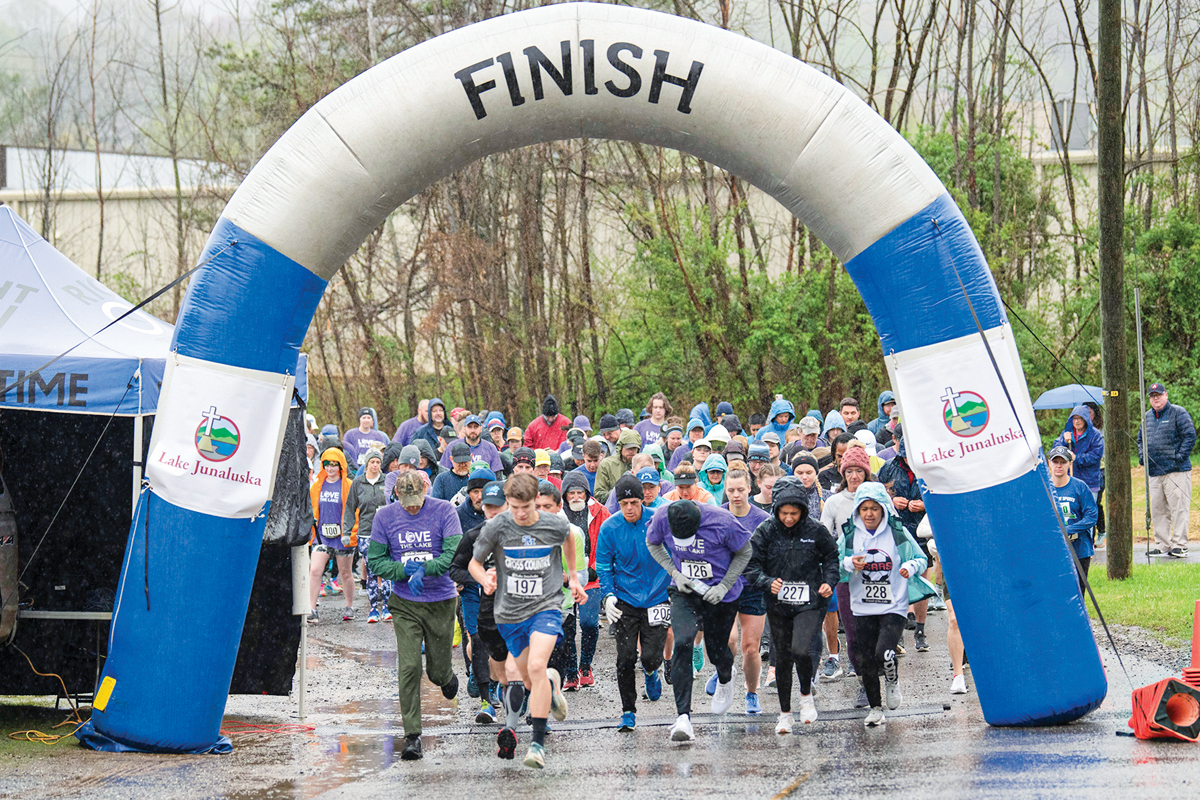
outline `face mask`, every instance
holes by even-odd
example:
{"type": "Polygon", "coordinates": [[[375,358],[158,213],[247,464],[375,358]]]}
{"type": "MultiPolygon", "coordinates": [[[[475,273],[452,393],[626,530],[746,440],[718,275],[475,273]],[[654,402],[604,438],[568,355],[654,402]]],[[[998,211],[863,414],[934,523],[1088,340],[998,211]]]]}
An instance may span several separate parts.
{"type": "Polygon", "coordinates": [[[586,499],[577,499],[569,501],[569,508],[575,512],[582,512],[586,507],[586,499]]]}

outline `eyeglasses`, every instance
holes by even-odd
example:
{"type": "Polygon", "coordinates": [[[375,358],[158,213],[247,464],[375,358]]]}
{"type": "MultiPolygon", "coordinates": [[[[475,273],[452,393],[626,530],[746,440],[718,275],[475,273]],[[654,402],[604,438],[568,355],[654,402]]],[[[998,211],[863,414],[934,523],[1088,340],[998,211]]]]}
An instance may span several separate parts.
{"type": "Polygon", "coordinates": [[[326,467],[331,466],[336,466],[340,467],[340,464],[336,461],[322,461],[322,466],[326,467]]]}

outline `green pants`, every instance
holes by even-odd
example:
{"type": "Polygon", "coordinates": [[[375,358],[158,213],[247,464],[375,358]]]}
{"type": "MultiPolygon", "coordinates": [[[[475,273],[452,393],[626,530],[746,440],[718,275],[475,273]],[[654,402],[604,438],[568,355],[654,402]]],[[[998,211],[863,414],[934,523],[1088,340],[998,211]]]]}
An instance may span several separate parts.
{"type": "Polygon", "coordinates": [[[415,602],[399,598],[394,594],[389,597],[388,606],[392,613],[397,645],[398,693],[405,735],[421,734],[421,677],[422,659],[421,646],[424,641],[426,670],[430,681],[440,687],[450,682],[454,676],[452,665],[452,645],[455,617],[456,599],[426,603],[415,602]]]}

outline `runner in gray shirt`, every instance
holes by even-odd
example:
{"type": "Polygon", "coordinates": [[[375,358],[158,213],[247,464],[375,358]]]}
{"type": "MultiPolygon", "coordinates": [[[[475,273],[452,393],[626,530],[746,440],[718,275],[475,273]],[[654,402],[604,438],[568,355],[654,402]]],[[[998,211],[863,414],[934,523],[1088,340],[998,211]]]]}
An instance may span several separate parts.
{"type": "Polygon", "coordinates": [[[561,611],[563,578],[561,549],[569,534],[569,522],[557,515],[539,513],[537,520],[528,525],[519,525],[509,510],[487,522],[479,534],[473,549],[474,560],[484,563],[492,556],[496,565],[496,590],[494,604],[494,618],[497,624],[518,624],[530,619],[541,611],[552,610],[561,611]]]}

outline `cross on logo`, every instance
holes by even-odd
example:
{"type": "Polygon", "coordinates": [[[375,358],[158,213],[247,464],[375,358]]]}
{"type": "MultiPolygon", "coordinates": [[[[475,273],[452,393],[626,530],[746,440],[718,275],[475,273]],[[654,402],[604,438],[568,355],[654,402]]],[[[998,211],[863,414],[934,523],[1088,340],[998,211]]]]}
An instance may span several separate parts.
{"type": "Polygon", "coordinates": [[[946,387],[946,394],[940,398],[945,403],[949,403],[953,417],[959,414],[957,402],[961,395],[960,393],[956,392],[950,387],[946,387]]]}

